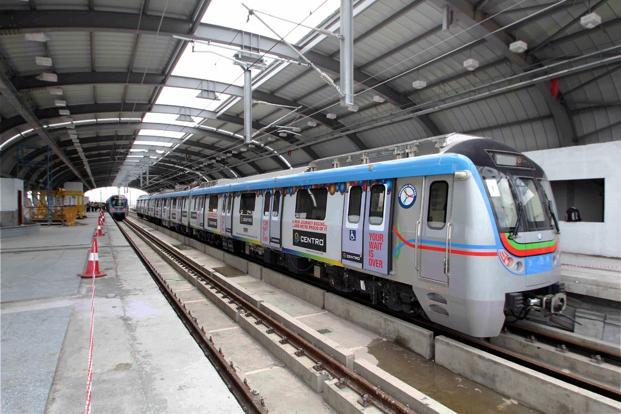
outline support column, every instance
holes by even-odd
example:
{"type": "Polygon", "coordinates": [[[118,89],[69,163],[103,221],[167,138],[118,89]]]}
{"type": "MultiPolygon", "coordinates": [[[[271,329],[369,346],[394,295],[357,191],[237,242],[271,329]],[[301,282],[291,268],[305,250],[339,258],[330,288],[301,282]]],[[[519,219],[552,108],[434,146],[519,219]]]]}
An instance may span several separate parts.
{"type": "Polygon", "coordinates": [[[249,144],[252,140],[252,81],[251,70],[247,68],[244,68],[244,88],[243,93],[244,115],[244,143],[249,144]]]}
{"type": "Polygon", "coordinates": [[[340,32],[341,36],[340,43],[340,88],[343,95],[340,103],[344,106],[349,106],[354,105],[354,90],[353,86],[354,74],[353,22],[353,0],[341,0],[340,17],[340,32]]]}

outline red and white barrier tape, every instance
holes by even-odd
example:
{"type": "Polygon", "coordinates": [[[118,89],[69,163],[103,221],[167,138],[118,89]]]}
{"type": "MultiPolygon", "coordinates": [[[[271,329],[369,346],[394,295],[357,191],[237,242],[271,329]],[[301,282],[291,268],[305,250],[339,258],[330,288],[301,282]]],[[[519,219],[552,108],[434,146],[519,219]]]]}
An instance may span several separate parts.
{"type": "Polygon", "coordinates": [[[92,374],[94,339],[94,311],[95,289],[95,277],[92,277],[91,290],[91,297],[90,320],[90,327],[89,342],[88,359],[87,382],[86,393],[85,414],[90,414],[91,410],[92,381],[92,374]]]}

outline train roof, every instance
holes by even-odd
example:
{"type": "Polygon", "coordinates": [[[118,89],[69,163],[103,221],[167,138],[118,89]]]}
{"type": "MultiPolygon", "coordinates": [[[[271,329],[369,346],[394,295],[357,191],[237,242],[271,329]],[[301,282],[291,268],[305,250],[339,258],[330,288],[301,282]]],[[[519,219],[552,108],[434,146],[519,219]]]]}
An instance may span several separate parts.
{"type": "Polygon", "coordinates": [[[428,175],[451,174],[459,170],[474,170],[474,165],[470,159],[460,154],[448,154],[444,153],[410,158],[406,158],[316,171],[308,171],[284,176],[262,179],[254,179],[204,188],[199,188],[177,192],[171,192],[153,195],[154,199],[186,196],[190,194],[199,195],[264,190],[275,188],[284,188],[323,184],[377,180],[417,175],[428,175]]]}

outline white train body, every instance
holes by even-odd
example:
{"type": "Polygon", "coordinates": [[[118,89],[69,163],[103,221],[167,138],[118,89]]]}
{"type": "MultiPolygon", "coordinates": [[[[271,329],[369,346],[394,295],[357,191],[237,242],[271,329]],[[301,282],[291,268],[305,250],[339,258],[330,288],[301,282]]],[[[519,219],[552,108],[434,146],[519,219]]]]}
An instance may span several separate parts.
{"type": "MultiPolygon", "coordinates": [[[[432,321],[476,337],[496,336],[500,332],[507,312],[515,315],[525,310],[527,298],[558,312],[563,297],[557,294],[560,277],[557,227],[551,190],[541,169],[523,155],[493,141],[453,134],[428,140],[427,150],[419,141],[419,151],[427,155],[324,169],[267,178],[248,177],[224,184],[178,192],[156,194],[139,200],[137,210],[139,215],[221,246],[230,251],[262,258],[266,263],[283,266],[298,274],[306,274],[323,279],[335,289],[364,296],[393,310],[411,312],[419,309],[432,321]]],[[[379,158],[386,155],[378,151],[375,155],[379,158]]],[[[313,167],[323,167],[320,160],[313,167]]]]}

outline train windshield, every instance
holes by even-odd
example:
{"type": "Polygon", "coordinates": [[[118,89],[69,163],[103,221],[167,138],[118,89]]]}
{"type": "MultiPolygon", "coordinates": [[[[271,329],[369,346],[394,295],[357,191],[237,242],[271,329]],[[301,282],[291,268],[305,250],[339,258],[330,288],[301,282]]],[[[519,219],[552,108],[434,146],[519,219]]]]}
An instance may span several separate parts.
{"type": "Polygon", "coordinates": [[[511,232],[516,234],[522,231],[537,231],[554,229],[554,211],[550,196],[546,192],[539,179],[523,177],[518,177],[502,174],[498,177],[485,179],[486,186],[489,194],[492,206],[496,214],[499,230],[503,232],[511,232]]]}
{"type": "Polygon", "coordinates": [[[111,203],[112,206],[117,207],[122,207],[127,205],[127,199],[118,197],[114,197],[116,198],[112,198],[111,203]]]}

